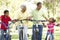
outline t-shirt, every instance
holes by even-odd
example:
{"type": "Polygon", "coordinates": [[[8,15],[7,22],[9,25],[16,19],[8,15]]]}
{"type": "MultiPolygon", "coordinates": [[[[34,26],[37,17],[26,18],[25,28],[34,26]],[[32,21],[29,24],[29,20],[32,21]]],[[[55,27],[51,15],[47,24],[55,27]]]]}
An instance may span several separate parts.
{"type": "Polygon", "coordinates": [[[53,33],[54,33],[54,29],[55,23],[49,23],[47,24],[48,28],[48,32],[53,33]]]}
{"type": "Polygon", "coordinates": [[[37,11],[39,10],[36,9],[32,11],[31,15],[33,18],[33,20],[42,20],[43,18],[42,14],[43,16],[44,14],[42,10],[37,11]]]}
{"type": "MultiPolygon", "coordinates": [[[[32,11],[31,14],[33,20],[44,20],[44,17],[41,15],[44,15],[44,13],[42,9],[38,11],[37,9],[36,9],[32,11]]],[[[38,24],[42,24],[40,21],[38,24]]],[[[37,22],[32,22],[35,24],[37,22]]]]}
{"type": "Polygon", "coordinates": [[[12,20],[11,19],[9,16],[5,17],[5,15],[2,15],[1,18],[1,22],[5,23],[3,24],[1,24],[1,28],[2,30],[6,30],[8,26],[8,22],[12,20]]]}
{"type": "MultiPolygon", "coordinates": [[[[20,11],[19,10],[19,14],[17,11],[17,13],[14,18],[14,19],[18,19],[21,20],[25,19],[29,16],[30,16],[28,12],[27,11],[23,13],[20,11]]],[[[28,22],[27,21],[23,21],[23,23],[25,26],[28,22]]],[[[16,25],[17,26],[21,24],[20,22],[17,22],[16,25]]]]}

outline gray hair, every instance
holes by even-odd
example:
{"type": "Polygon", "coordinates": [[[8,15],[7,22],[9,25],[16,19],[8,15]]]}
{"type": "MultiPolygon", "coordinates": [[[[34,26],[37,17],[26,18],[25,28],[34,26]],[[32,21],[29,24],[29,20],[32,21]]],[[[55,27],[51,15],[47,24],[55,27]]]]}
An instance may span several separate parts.
{"type": "Polygon", "coordinates": [[[26,5],[21,5],[21,8],[26,8],[26,5]]]}

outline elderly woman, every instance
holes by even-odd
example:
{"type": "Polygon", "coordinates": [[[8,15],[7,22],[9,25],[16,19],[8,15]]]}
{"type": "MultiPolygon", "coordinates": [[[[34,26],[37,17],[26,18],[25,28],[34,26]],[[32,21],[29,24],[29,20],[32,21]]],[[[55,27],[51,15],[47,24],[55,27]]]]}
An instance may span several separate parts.
{"type": "MultiPolygon", "coordinates": [[[[28,40],[28,36],[27,37],[28,21],[25,20],[24,21],[22,21],[22,23],[21,22],[17,22],[17,25],[19,25],[18,28],[19,29],[19,40],[28,40]],[[19,28],[23,27],[23,35],[22,35],[21,29],[19,29],[19,28]],[[22,24],[22,25],[21,24],[22,24]]],[[[25,5],[21,5],[21,10],[20,11],[18,11],[19,13],[17,13],[15,19],[17,19],[17,20],[23,20],[23,19],[27,19],[29,15],[28,12],[26,11],[26,6],[25,5]]]]}

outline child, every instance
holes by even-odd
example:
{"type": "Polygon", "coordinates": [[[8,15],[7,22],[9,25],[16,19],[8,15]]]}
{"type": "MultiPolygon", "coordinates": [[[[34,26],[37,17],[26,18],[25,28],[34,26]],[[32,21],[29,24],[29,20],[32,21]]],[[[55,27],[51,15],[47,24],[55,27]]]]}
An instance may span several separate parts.
{"type": "Polygon", "coordinates": [[[5,31],[7,30],[8,22],[12,20],[11,19],[9,16],[9,11],[7,10],[5,10],[4,13],[5,14],[1,16],[1,23],[2,21],[5,25],[1,24],[1,29],[5,31]],[[6,27],[4,26],[6,25],[6,27]]]}
{"type": "Polygon", "coordinates": [[[54,31],[54,26],[59,26],[59,24],[55,24],[55,21],[57,21],[53,18],[49,18],[48,22],[49,22],[46,26],[43,22],[43,24],[46,28],[47,25],[48,29],[47,33],[46,38],[45,40],[47,40],[49,34],[51,34],[51,38],[48,40],[54,40],[54,35],[53,37],[54,31]]]}
{"type": "Polygon", "coordinates": [[[4,15],[2,15],[0,19],[2,23],[1,25],[2,35],[1,39],[0,40],[4,40],[4,32],[5,34],[8,28],[8,22],[12,20],[11,19],[9,16],[9,12],[10,11],[6,10],[4,11],[4,15]],[[3,25],[3,23],[4,23],[4,24],[3,25]]]}

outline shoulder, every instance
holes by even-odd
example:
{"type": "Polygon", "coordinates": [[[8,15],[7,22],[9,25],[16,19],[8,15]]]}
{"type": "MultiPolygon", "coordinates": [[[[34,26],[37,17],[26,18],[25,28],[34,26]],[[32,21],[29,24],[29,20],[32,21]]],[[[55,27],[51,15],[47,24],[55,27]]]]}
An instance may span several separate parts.
{"type": "Polygon", "coordinates": [[[49,25],[49,23],[46,24],[49,25]]]}
{"type": "Polygon", "coordinates": [[[31,11],[31,14],[34,14],[36,11],[36,9],[35,9],[31,11]]]}
{"type": "Polygon", "coordinates": [[[4,15],[1,15],[2,18],[4,15]]]}
{"type": "Polygon", "coordinates": [[[10,19],[10,16],[8,16],[6,17],[10,19]]]}
{"type": "Polygon", "coordinates": [[[5,17],[3,16],[5,15],[1,15],[1,18],[5,17]]]}
{"type": "Polygon", "coordinates": [[[53,25],[57,24],[55,23],[54,21],[53,25]]]}
{"type": "Polygon", "coordinates": [[[35,9],[33,10],[31,11],[33,12],[37,10],[35,9]]]}

